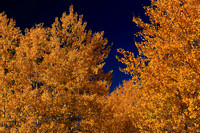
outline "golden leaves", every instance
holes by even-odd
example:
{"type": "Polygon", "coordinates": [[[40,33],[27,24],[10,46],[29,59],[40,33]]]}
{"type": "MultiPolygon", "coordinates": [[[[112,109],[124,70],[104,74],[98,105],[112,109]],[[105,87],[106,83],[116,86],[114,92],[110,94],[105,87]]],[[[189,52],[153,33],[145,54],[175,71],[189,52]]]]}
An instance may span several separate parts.
{"type": "MultiPolygon", "coordinates": [[[[93,34],[91,30],[86,32],[85,28],[87,23],[82,21],[82,17],[73,11],[73,7],[71,5],[69,14],[64,13],[60,19],[56,18],[51,28],[44,28],[42,23],[34,26],[33,28],[25,30],[25,35],[22,35],[20,30],[17,29],[13,20],[8,20],[4,14],[0,14],[0,43],[1,67],[8,72],[1,71],[1,84],[4,89],[0,90],[2,94],[6,94],[1,98],[6,100],[7,104],[3,99],[0,107],[5,107],[5,111],[0,113],[6,117],[1,119],[15,121],[11,122],[4,121],[4,124],[10,126],[7,130],[15,132],[40,132],[54,130],[55,132],[74,131],[77,129],[76,124],[81,120],[94,121],[98,120],[93,117],[101,112],[101,110],[103,101],[98,101],[97,99],[107,95],[109,92],[109,87],[111,83],[112,72],[104,74],[103,70],[104,60],[110,52],[110,46],[107,45],[108,41],[103,36],[103,32],[93,34]],[[91,110],[87,109],[89,108],[94,108],[91,110]],[[91,103],[89,104],[82,104],[84,103],[91,103]],[[4,106],[8,104],[10,106],[4,106]]],[[[89,129],[91,125],[83,127],[84,130],[89,129]]]]}
{"type": "Polygon", "coordinates": [[[43,93],[41,97],[41,99],[45,102],[50,102],[51,100],[51,98],[48,92],[46,91],[44,92],[43,93]]]}
{"type": "Polygon", "coordinates": [[[124,72],[131,74],[134,84],[140,84],[141,91],[138,93],[142,96],[137,100],[141,102],[136,107],[132,114],[133,121],[137,123],[136,126],[142,131],[154,131],[162,132],[166,131],[185,132],[195,132],[199,126],[199,121],[198,117],[199,111],[199,84],[196,84],[199,79],[199,54],[197,54],[199,50],[198,43],[196,43],[199,37],[199,27],[197,22],[199,18],[199,12],[198,8],[199,4],[193,4],[197,2],[196,0],[191,2],[188,0],[181,1],[177,0],[155,0],[157,1],[152,0],[152,5],[146,8],[147,12],[146,13],[150,18],[150,24],[146,24],[139,18],[133,18],[133,21],[143,30],[137,34],[144,40],[140,43],[136,42],[139,52],[139,57],[135,58],[133,53],[119,49],[118,52],[123,54],[124,58],[118,59],[127,66],[124,70],[124,72]]]}

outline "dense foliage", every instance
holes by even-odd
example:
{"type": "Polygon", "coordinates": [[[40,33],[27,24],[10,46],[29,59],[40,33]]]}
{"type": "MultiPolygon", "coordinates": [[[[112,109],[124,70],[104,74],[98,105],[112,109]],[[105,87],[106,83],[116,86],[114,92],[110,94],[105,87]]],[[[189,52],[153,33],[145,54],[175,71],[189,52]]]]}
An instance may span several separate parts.
{"type": "MultiPolygon", "coordinates": [[[[196,0],[152,0],[152,5],[146,8],[146,13],[150,19],[150,23],[145,23],[139,18],[134,17],[133,21],[143,30],[136,35],[141,37],[142,42],[135,42],[136,45],[139,51],[139,56],[135,58],[133,53],[119,49],[119,52],[123,54],[124,58],[118,59],[127,66],[123,71],[132,75],[132,90],[133,96],[137,95],[135,98],[137,101],[129,112],[127,113],[133,121],[133,127],[140,130],[140,132],[148,131],[149,132],[200,132],[200,56],[200,1],[196,0]]],[[[131,90],[131,88],[125,86],[124,89],[131,90]]],[[[122,94],[126,96],[128,94],[122,94]]]]}
{"type": "Polygon", "coordinates": [[[66,131],[71,132],[77,130],[77,125],[81,120],[81,125],[85,125],[85,129],[90,127],[90,117],[98,115],[98,111],[101,106],[99,100],[108,95],[111,82],[111,72],[104,74],[103,70],[104,60],[107,56],[110,50],[110,45],[107,45],[108,41],[103,38],[103,32],[92,33],[92,31],[85,31],[86,23],[82,23],[82,16],[79,16],[74,12],[71,6],[68,16],[65,12],[60,19],[56,18],[51,28],[44,28],[42,24],[39,24],[32,28],[25,30],[25,35],[22,35],[20,29],[15,27],[15,22],[11,19],[7,19],[4,13],[0,13],[0,43],[1,49],[0,53],[1,57],[1,81],[0,87],[1,89],[1,126],[5,131],[20,132],[62,132],[66,131]]]}
{"type": "Polygon", "coordinates": [[[30,29],[26,29],[24,36],[21,32],[19,28],[15,27],[15,23],[12,19],[8,19],[4,12],[0,14],[0,115],[0,130],[6,132],[70,132],[100,132],[117,133],[140,132],[200,132],[200,42],[200,0],[152,0],[151,6],[145,7],[147,16],[149,16],[150,23],[143,22],[140,18],[134,17],[133,22],[142,29],[136,36],[141,38],[142,42],[135,42],[139,52],[139,54],[136,58],[133,53],[118,48],[119,53],[123,54],[123,58],[118,57],[116,58],[128,67],[120,70],[133,77],[129,81],[125,81],[109,95],[109,89],[111,84],[112,72],[104,73],[102,68],[111,48],[107,40],[103,38],[103,32],[94,33],[85,30],[86,22],[82,21],[83,16],[79,16],[73,11],[73,7],[71,6],[68,14],[64,13],[60,19],[56,18],[51,27],[44,28],[42,23],[30,29]]]}

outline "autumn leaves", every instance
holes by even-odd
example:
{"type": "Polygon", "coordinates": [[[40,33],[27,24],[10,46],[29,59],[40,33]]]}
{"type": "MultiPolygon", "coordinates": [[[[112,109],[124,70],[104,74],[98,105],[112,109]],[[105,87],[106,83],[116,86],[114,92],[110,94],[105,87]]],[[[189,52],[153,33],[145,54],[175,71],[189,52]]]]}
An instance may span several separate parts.
{"type": "MultiPolygon", "coordinates": [[[[199,42],[197,47],[192,47],[200,37],[199,26],[200,28],[200,23],[195,23],[200,20],[199,13],[199,7],[200,3],[196,0],[192,1],[186,0],[182,1],[176,0],[171,0],[167,1],[159,0],[156,1],[152,0],[152,5],[146,8],[147,10],[146,14],[150,17],[150,24],[142,22],[142,19],[134,18],[133,21],[144,30],[138,34],[143,41],[135,43],[140,53],[136,59],[133,54],[122,50],[120,52],[125,56],[120,61],[128,66],[123,70],[132,75],[132,79],[135,83],[130,87],[126,87],[126,91],[134,89],[133,93],[139,94],[139,97],[135,97],[138,103],[134,106],[132,106],[130,118],[133,120],[133,124],[138,131],[142,132],[146,131],[151,132],[200,132],[199,109],[199,99],[200,79],[199,75],[200,67],[200,59],[199,42]],[[145,62],[150,62],[146,66],[145,62]]],[[[128,94],[122,94],[126,96],[128,94]]]]}
{"type": "Polygon", "coordinates": [[[136,58],[133,53],[120,49],[117,51],[122,54],[125,58],[116,58],[127,66],[122,71],[132,76],[131,80],[123,82],[115,91],[108,95],[111,82],[112,72],[104,73],[102,69],[111,47],[106,39],[103,38],[103,32],[94,33],[85,30],[86,23],[82,21],[82,16],[78,16],[71,6],[69,14],[64,13],[60,19],[56,18],[51,27],[45,28],[41,23],[30,29],[26,29],[25,34],[21,33],[20,29],[15,27],[15,23],[12,19],[8,19],[4,13],[0,14],[0,107],[0,123],[1,131],[8,132],[106,132],[110,133],[137,132],[200,132],[200,112],[199,108],[200,104],[200,69],[200,55],[199,46],[200,34],[199,29],[200,25],[199,8],[200,4],[198,0],[186,0],[182,1],[176,0],[152,0],[152,5],[146,8],[146,13],[150,18],[150,24],[144,22],[140,19],[134,17],[133,21],[143,30],[138,35],[144,41],[135,43],[139,51],[139,55],[136,58]]]}
{"type": "MultiPolygon", "coordinates": [[[[1,130],[8,132],[74,132],[77,128],[77,124],[81,120],[83,125],[95,116],[97,116],[102,106],[98,101],[108,96],[111,76],[111,72],[104,74],[102,69],[104,60],[109,53],[111,47],[107,45],[107,40],[103,38],[103,32],[94,34],[90,31],[85,30],[86,23],[82,23],[82,16],[79,16],[74,12],[72,7],[70,7],[70,12],[68,15],[64,13],[61,19],[56,18],[51,28],[44,28],[42,24],[39,24],[32,28],[25,31],[25,35],[22,35],[19,29],[14,27],[15,25],[12,19],[7,19],[6,15],[2,13],[0,18],[1,20],[1,43],[1,95],[1,130]]],[[[90,124],[81,130],[85,130],[89,128],[91,124],[90,124]]]]}

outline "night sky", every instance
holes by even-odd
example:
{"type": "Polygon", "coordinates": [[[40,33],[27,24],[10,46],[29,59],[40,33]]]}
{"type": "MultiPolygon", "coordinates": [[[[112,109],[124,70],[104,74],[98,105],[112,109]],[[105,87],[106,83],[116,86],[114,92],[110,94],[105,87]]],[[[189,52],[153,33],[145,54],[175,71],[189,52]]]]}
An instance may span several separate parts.
{"type": "Polygon", "coordinates": [[[113,43],[113,46],[104,66],[104,71],[107,72],[113,70],[114,75],[112,79],[113,81],[110,92],[114,90],[124,80],[130,79],[130,76],[123,73],[119,71],[119,67],[124,68],[125,66],[114,57],[117,55],[121,57],[123,56],[117,52],[118,47],[132,52],[137,56],[138,52],[133,40],[134,34],[141,30],[132,22],[133,16],[139,16],[146,22],[148,22],[148,17],[144,15],[144,11],[143,6],[147,6],[150,5],[150,0],[14,0],[0,0],[0,12],[6,11],[5,12],[9,18],[13,18],[16,22],[16,26],[19,27],[23,32],[25,28],[32,28],[35,24],[44,23],[44,27],[50,27],[54,21],[56,17],[61,17],[63,12],[68,12],[69,6],[72,5],[74,6],[74,11],[83,16],[83,20],[87,22],[87,30],[91,29],[94,32],[104,31],[105,35],[103,36],[109,40],[109,44],[113,43]]]}

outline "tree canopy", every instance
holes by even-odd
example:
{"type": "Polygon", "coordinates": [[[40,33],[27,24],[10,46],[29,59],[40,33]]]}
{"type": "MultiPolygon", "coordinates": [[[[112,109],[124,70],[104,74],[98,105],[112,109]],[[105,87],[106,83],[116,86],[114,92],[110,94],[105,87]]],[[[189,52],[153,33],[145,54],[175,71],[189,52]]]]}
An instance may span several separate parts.
{"type": "MultiPolygon", "coordinates": [[[[0,31],[1,59],[1,108],[1,121],[2,127],[5,131],[20,132],[51,132],[49,131],[60,132],[65,131],[72,132],[77,130],[77,124],[82,120],[82,124],[87,123],[92,116],[98,113],[99,104],[97,99],[101,99],[108,95],[111,82],[112,72],[104,73],[102,69],[104,64],[104,61],[109,54],[111,45],[108,45],[108,40],[103,38],[103,32],[92,33],[92,30],[86,31],[85,28],[87,23],[82,21],[83,16],[78,16],[73,10],[72,5],[69,10],[69,14],[64,13],[60,19],[56,18],[51,27],[44,28],[43,24],[39,24],[32,28],[25,30],[25,35],[21,34],[20,28],[15,28],[15,23],[12,19],[8,19],[4,13],[0,14],[0,20],[1,27],[0,31]]],[[[85,128],[90,126],[86,124],[85,128]]]]}
{"type": "Polygon", "coordinates": [[[143,22],[141,18],[133,16],[133,21],[141,30],[135,37],[140,37],[141,41],[135,43],[140,54],[136,56],[130,52],[120,48],[118,52],[124,56],[116,58],[127,66],[121,71],[131,75],[132,79],[125,81],[110,94],[109,93],[112,75],[112,71],[105,73],[103,67],[113,44],[108,44],[108,40],[104,36],[104,32],[98,32],[86,31],[87,22],[83,22],[83,17],[75,13],[72,6],[69,9],[69,14],[63,13],[61,18],[55,18],[55,22],[49,27],[43,27],[43,24],[38,24],[30,29],[26,29],[24,35],[15,24],[15,20],[7,18],[6,13],[0,13],[0,119],[0,131],[5,132],[65,132],[69,133],[78,132],[104,132],[108,133],[141,132],[200,132],[200,41],[200,0],[151,0],[151,6],[145,7],[146,14],[149,18],[149,23],[143,22]]]}
{"type": "Polygon", "coordinates": [[[164,132],[164,131],[171,132],[200,132],[199,122],[200,124],[200,109],[199,111],[200,103],[200,57],[200,16],[200,4],[198,0],[152,0],[151,6],[145,7],[146,13],[149,17],[151,23],[145,23],[139,18],[134,17],[133,20],[142,31],[135,35],[142,38],[142,42],[135,42],[135,43],[139,51],[139,56],[135,57],[133,53],[120,49],[119,52],[123,54],[124,58],[116,57],[127,66],[123,71],[132,75],[133,89],[132,93],[138,94],[136,98],[137,102],[130,111],[132,115],[128,115],[134,120],[134,125],[142,132],[146,131],[151,132],[155,131],[164,132]]]}

